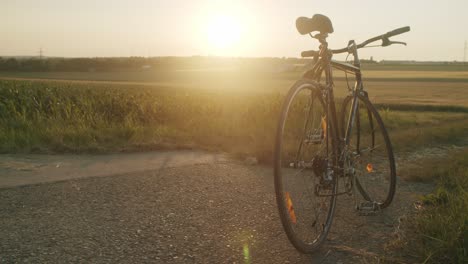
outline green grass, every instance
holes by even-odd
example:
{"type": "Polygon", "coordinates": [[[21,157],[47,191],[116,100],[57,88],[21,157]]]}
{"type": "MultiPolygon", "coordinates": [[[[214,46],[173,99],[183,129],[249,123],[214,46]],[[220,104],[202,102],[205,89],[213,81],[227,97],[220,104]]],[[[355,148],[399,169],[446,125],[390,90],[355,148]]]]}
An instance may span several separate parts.
{"type": "Polygon", "coordinates": [[[410,226],[412,237],[408,248],[418,255],[422,263],[468,263],[468,150],[462,153],[458,153],[452,160],[447,159],[445,163],[433,168],[432,173],[433,177],[437,178],[437,188],[433,193],[425,196],[422,200],[422,208],[411,222],[410,226]]]}
{"type": "Polygon", "coordinates": [[[257,95],[253,96],[245,94],[198,91],[180,89],[176,91],[164,88],[158,89],[143,87],[135,89],[119,85],[79,84],[68,85],[63,83],[48,82],[0,81],[0,151],[4,153],[19,152],[97,152],[145,150],[149,149],[198,147],[244,153],[248,152],[263,159],[271,155],[264,152],[271,144],[282,98],[279,94],[257,95]]]}
{"type": "MultiPolygon", "coordinates": [[[[0,81],[0,153],[25,152],[101,152],[134,151],[171,148],[201,148],[226,151],[238,155],[252,155],[265,162],[271,161],[274,136],[279,113],[286,89],[281,92],[258,93],[252,92],[212,89],[175,88],[170,86],[140,86],[136,87],[131,84],[39,81],[0,81]]],[[[395,149],[402,150],[438,144],[454,144],[463,136],[468,128],[468,121],[463,111],[439,112],[446,108],[411,109],[402,112],[401,107],[386,106],[380,111],[388,129],[395,149]]]]}
{"type": "Polygon", "coordinates": [[[461,150],[453,150],[442,157],[422,159],[420,166],[400,170],[400,174],[410,173],[413,180],[432,180],[435,184],[432,192],[421,197],[415,205],[416,210],[402,218],[394,238],[386,247],[392,251],[391,255],[403,257],[411,263],[468,263],[468,147],[461,150]]]}

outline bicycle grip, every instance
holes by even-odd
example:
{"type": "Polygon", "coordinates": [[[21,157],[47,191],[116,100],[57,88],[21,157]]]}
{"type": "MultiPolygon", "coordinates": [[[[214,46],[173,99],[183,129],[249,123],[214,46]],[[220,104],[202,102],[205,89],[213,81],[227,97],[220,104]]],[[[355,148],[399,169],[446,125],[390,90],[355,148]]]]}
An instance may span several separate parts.
{"type": "Polygon", "coordinates": [[[306,57],[314,57],[318,56],[319,52],[318,51],[310,50],[308,51],[304,51],[301,53],[301,57],[305,58],[306,57]]]}
{"type": "Polygon", "coordinates": [[[408,32],[410,31],[410,27],[408,26],[400,28],[387,32],[385,35],[386,37],[390,37],[404,33],[408,32]]]}

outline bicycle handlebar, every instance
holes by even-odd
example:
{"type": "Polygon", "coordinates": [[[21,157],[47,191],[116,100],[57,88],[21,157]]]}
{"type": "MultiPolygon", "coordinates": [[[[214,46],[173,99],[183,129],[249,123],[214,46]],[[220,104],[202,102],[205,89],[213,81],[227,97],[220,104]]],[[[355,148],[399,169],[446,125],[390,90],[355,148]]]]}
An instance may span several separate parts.
{"type": "MultiPolygon", "coordinates": [[[[408,32],[409,32],[411,27],[407,26],[405,27],[399,28],[388,32],[382,35],[371,38],[367,40],[356,46],[357,50],[358,49],[362,48],[371,43],[380,40],[387,40],[391,37],[408,32]]],[[[317,56],[318,52],[316,51],[310,50],[312,51],[305,51],[301,53],[302,58],[303,57],[313,57],[317,56]]],[[[332,50],[330,51],[334,54],[338,54],[342,53],[349,52],[349,47],[346,47],[341,49],[332,50]]],[[[394,44],[396,43],[392,43],[390,44],[394,44]]]]}
{"type": "Polygon", "coordinates": [[[410,31],[410,27],[408,26],[400,28],[399,28],[392,31],[388,32],[385,34],[387,38],[394,36],[405,33],[410,31]]]}
{"type": "Polygon", "coordinates": [[[360,48],[362,48],[371,43],[380,40],[387,40],[391,37],[408,32],[409,30],[410,32],[410,27],[408,26],[400,28],[388,32],[382,35],[369,39],[358,45],[357,46],[358,50],[360,48]]]}

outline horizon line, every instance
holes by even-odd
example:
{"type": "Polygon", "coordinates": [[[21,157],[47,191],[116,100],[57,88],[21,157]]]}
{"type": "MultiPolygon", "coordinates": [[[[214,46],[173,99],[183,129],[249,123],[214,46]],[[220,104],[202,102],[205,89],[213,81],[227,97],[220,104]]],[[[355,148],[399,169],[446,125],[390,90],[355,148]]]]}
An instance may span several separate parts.
{"type": "MultiPolygon", "coordinates": [[[[299,59],[310,60],[313,58],[295,57],[291,57],[283,56],[279,57],[257,56],[259,57],[251,56],[237,56],[215,55],[185,55],[187,56],[179,55],[150,56],[75,56],[50,56],[28,55],[0,55],[0,59],[3,58],[31,59],[33,58],[42,59],[105,59],[109,59],[142,58],[146,59],[169,58],[197,58],[195,57],[204,58],[231,59],[299,59]]],[[[382,59],[380,60],[372,60],[376,62],[388,61],[389,62],[422,62],[459,63],[464,63],[468,62],[468,61],[458,60],[417,60],[413,59],[403,60],[382,59]]],[[[361,59],[361,61],[372,61],[367,59],[361,59]]]]}

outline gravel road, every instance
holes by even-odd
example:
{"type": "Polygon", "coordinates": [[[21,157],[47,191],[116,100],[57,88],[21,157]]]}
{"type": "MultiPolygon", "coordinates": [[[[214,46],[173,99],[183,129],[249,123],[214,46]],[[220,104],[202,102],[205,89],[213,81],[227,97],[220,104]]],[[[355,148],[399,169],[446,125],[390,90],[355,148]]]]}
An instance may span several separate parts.
{"type": "MultiPolygon", "coordinates": [[[[363,263],[372,260],[375,254],[382,254],[386,241],[392,238],[400,212],[399,206],[377,216],[369,217],[358,216],[344,199],[339,200],[337,215],[326,245],[314,255],[302,255],[291,246],[281,226],[275,202],[272,169],[259,166],[247,166],[238,162],[223,160],[202,164],[184,165],[101,177],[83,178],[0,189],[0,263],[190,263],[363,263]]],[[[411,203],[403,195],[395,201],[404,207],[411,203]]]]}

